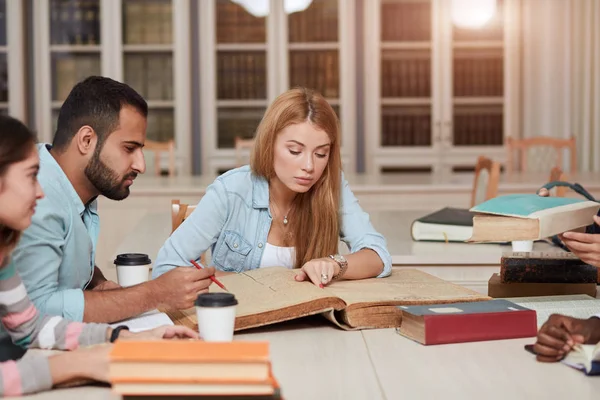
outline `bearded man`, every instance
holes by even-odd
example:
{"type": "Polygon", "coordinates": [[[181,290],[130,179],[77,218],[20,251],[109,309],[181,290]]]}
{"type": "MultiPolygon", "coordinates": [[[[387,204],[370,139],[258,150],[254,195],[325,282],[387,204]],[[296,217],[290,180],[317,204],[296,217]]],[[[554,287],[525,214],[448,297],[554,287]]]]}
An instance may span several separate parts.
{"type": "Polygon", "coordinates": [[[191,307],[198,294],[207,291],[214,269],[177,268],[158,279],[127,288],[106,280],[99,268],[95,266],[95,254],[100,225],[100,220],[97,210],[97,197],[101,195],[113,200],[123,200],[129,195],[131,186],[138,175],[144,173],[146,167],[142,150],[146,137],[148,107],[146,101],[134,90],[125,84],[104,77],[92,76],[77,84],[72,90],[61,108],[52,145],[39,143],[40,165],[39,180],[46,197],[38,202],[31,226],[24,232],[11,261],[21,276],[32,300],[43,314],[60,316],[76,321],[111,323],[160,307],[179,309],[191,307]]]}

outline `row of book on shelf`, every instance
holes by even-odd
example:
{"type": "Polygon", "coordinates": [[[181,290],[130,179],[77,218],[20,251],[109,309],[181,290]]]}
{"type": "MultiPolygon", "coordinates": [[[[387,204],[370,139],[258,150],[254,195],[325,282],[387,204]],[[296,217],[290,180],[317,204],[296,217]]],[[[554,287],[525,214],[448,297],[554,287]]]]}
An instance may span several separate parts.
{"type": "Polygon", "coordinates": [[[461,58],[455,57],[453,67],[453,89],[454,96],[492,96],[499,97],[503,96],[504,76],[503,60],[501,56],[497,57],[484,58],[471,55],[472,58],[461,58]]]}
{"type": "MultiPolygon", "coordinates": [[[[101,21],[100,0],[77,0],[73,1],[53,0],[50,3],[50,26],[51,44],[62,45],[97,45],[101,43],[100,29],[101,21]]],[[[169,44],[173,42],[172,8],[171,1],[151,1],[125,0],[123,4],[124,32],[124,44],[169,44]]]]}
{"type": "Polygon", "coordinates": [[[173,59],[172,54],[145,54],[138,53],[134,54],[126,54],[124,58],[124,81],[131,86],[147,100],[173,100],[174,96],[173,63],[173,59]]]}
{"type": "Polygon", "coordinates": [[[77,0],[73,1],[55,0],[51,0],[49,8],[50,10],[50,30],[51,44],[60,45],[96,45],[100,44],[100,21],[101,17],[99,0],[77,0]]]}
{"type": "Polygon", "coordinates": [[[217,99],[266,99],[266,56],[265,52],[218,52],[217,57],[217,99]]]}
{"type": "MultiPolygon", "coordinates": [[[[431,116],[428,112],[424,113],[420,110],[412,113],[407,110],[398,110],[394,108],[384,108],[382,117],[381,146],[430,146],[432,142],[431,116]]],[[[501,113],[488,113],[490,114],[455,115],[454,120],[452,138],[453,144],[459,146],[470,146],[479,145],[483,146],[496,145],[503,145],[503,118],[501,113]]]]}
{"type": "Polygon", "coordinates": [[[124,44],[173,44],[173,21],[172,2],[168,0],[159,1],[127,0],[123,4],[123,14],[124,22],[123,26],[124,44]]]}
{"type": "Polygon", "coordinates": [[[288,37],[290,43],[309,42],[338,42],[338,0],[318,0],[313,2],[305,11],[289,14],[288,19],[288,37]]]}
{"type": "Polygon", "coordinates": [[[303,86],[315,89],[327,98],[339,98],[339,59],[337,50],[331,51],[290,51],[290,87],[303,86]]]}
{"type": "MultiPolygon", "coordinates": [[[[387,50],[382,54],[381,73],[381,87],[382,97],[431,97],[431,59],[426,53],[409,53],[393,50],[387,50]]],[[[483,57],[464,58],[462,55],[460,59],[455,57],[453,67],[453,96],[490,96],[499,97],[503,96],[503,87],[504,81],[503,62],[501,57],[481,58],[483,57]]]]}
{"type": "Polygon", "coordinates": [[[216,0],[216,35],[217,43],[266,43],[266,19],[263,17],[256,17],[251,14],[240,5],[228,0],[216,0]]]}

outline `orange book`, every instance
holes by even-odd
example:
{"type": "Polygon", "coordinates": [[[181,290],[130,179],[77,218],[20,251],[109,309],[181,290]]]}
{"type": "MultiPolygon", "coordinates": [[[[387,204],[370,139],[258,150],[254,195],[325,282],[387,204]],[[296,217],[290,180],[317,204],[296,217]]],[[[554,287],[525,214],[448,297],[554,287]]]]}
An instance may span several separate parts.
{"type": "Polygon", "coordinates": [[[164,379],[162,380],[153,379],[119,380],[111,382],[113,390],[117,393],[123,396],[188,396],[192,395],[219,396],[275,396],[278,398],[280,394],[279,384],[271,373],[265,381],[239,380],[196,380],[173,382],[164,379]]]}
{"type": "Polygon", "coordinates": [[[270,371],[269,346],[267,342],[249,342],[239,341],[222,343],[183,340],[175,341],[117,341],[110,355],[110,363],[109,374],[111,381],[136,380],[145,379],[156,380],[184,381],[197,380],[241,380],[264,381],[269,379],[270,371]]]}

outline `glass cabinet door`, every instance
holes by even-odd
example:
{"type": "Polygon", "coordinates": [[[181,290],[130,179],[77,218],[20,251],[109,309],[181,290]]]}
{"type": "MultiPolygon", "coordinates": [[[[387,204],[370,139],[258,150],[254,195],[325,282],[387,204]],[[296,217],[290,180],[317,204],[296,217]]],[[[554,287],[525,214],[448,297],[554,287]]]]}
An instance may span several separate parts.
{"type": "Polygon", "coordinates": [[[380,33],[381,47],[381,129],[380,146],[384,148],[389,147],[428,147],[432,146],[432,48],[432,5],[430,1],[400,0],[381,0],[381,29],[380,33]]]}
{"type": "Polygon", "coordinates": [[[313,0],[307,9],[292,13],[288,15],[289,87],[303,86],[316,90],[326,98],[339,115],[340,98],[339,31],[338,23],[339,17],[339,7],[338,0],[313,0]]]}
{"type": "Polygon", "coordinates": [[[175,138],[174,110],[175,106],[174,98],[173,33],[173,5],[171,0],[122,0],[122,20],[123,76],[123,81],[132,87],[147,100],[149,108],[148,118],[147,139],[160,142],[166,142],[175,138]]]}
{"type": "Polygon", "coordinates": [[[75,84],[91,75],[101,75],[101,0],[49,0],[50,33],[50,51],[51,101],[53,128],[55,128],[59,109],[75,84]]]}
{"type": "Polygon", "coordinates": [[[234,148],[235,137],[246,138],[252,138],[268,104],[267,85],[267,32],[266,17],[253,15],[250,11],[234,1],[226,0],[216,0],[216,79],[217,135],[216,145],[218,149],[234,148]]]}
{"type": "Polygon", "coordinates": [[[502,1],[498,1],[496,15],[484,27],[477,29],[461,29],[453,26],[452,35],[452,109],[453,117],[452,146],[502,146],[504,133],[503,122],[504,87],[504,47],[503,43],[504,31],[504,5],[502,1]]]}

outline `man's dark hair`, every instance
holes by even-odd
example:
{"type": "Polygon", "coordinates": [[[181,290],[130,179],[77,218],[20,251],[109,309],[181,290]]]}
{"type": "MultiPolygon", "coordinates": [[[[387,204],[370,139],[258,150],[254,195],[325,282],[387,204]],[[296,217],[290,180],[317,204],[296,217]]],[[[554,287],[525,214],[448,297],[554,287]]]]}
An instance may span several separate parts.
{"type": "Polygon", "coordinates": [[[82,126],[87,125],[94,129],[98,137],[98,145],[102,146],[109,134],[118,129],[120,112],[124,106],[131,106],[146,118],[148,111],[147,102],[133,89],[127,85],[106,77],[96,76],[90,76],[74,86],[61,108],[58,116],[57,127],[52,145],[55,150],[60,151],[66,150],[72,139],[82,126]]]}

